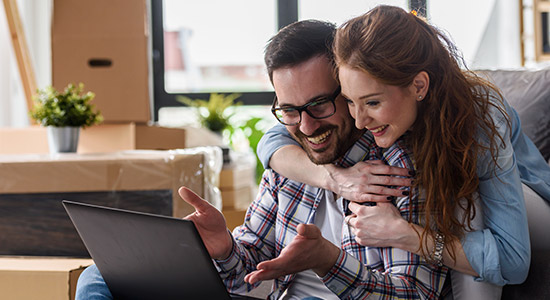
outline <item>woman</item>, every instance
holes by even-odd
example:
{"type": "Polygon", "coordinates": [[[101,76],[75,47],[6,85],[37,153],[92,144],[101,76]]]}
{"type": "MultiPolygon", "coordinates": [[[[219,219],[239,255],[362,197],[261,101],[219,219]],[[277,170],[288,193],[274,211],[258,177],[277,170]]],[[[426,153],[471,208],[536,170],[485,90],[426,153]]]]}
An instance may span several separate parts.
{"type": "MultiPolygon", "coordinates": [[[[550,170],[534,146],[519,130],[517,115],[502,98],[497,89],[471,72],[460,70],[461,60],[454,46],[444,35],[421,19],[397,7],[379,6],[366,14],[348,21],[338,29],[335,42],[335,54],[343,95],[348,98],[350,112],[356,120],[356,127],[370,130],[379,146],[386,147],[403,138],[415,156],[416,174],[414,188],[420,188],[425,199],[425,221],[423,225],[407,223],[389,204],[367,207],[352,203],[349,208],[357,215],[348,220],[362,244],[369,246],[391,246],[417,253],[436,263],[440,262],[456,270],[497,285],[522,283],[527,275],[530,257],[529,236],[520,177],[543,198],[550,198],[550,187],[544,178],[550,178],[550,170]],[[481,229],[470,222],[477,214],[478,220],[487,228],[481,229]],[[476,210],[476,203],[482,208],[476,210]]],[[[378,189],[383,180],[383,172],[378,170],[376,165],[364,163],[349,170],[338,169],[333,166],[306,166],[307,160],[301,158],[295,147],[282,147],[271,157],[272,152],[286,143],[272,137],[280,135],[277,130],[268,133],[260,146],[259,155],[265,165],[271,156],[270,166],[289,178],[330,189],[358,201],[380,201],[378,189]],[[309,177],[315,170],[324,172],[324,177],[309,177]],[[370,178],[369,184],[359,184],[361,178],[370,178]],[[360,179],[355,173],[366,172],[360,179]],[[358,198],[358,192],[366,193],[358,198]]]]}

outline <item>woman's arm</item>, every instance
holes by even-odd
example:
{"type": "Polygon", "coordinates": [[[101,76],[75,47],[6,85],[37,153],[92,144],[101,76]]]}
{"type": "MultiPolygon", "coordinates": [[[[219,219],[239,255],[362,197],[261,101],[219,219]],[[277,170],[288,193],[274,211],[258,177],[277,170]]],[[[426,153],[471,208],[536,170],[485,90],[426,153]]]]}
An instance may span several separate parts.
{"type": "MultiPolygon", "coordinates": [[[[499,153],[496,166],[489,153],[482,155],[478,161],[479,193],[479,208],[476,212],[477,218],[482,218],[481,227],[465,233],[463,240],[452,245],[445,245],[443,260],[444,264],[458,271],[475,276],[482,280],[498,285],[511,284],[518,284],[524,281],[528,272],[530,257],[530,247],[525,206],[519,173],[515,159],[515,155],[510,138],[510,132],[506,122],[499,122],[499,132],[504,140],[499,146],[499,153]],[[449,251],[454,246],[456,261],[451,258],[449,251]]],[[[369,208],[351,203],[348,208],[355,214],[347,220],[353,227],[359,243],[366,246],[396,247],[419,254],[420,239],[417,233],[423,230],[419,225],[409,224],[399,213],[396,208],[386,207],[381,204],[369,208]]],[[[429,237],[426,249],[433,249],[434,242],[432,237],[429,237]]]]}
{"type": "Polygon", "coordinates": [[[347,199],[360,202],[371,201],[387,201],[390,196],[402,196],[402,191],[385,186],[411,186],[411,179],[394,177],[395,176],[410,176],[410,170],[386,165],[379,161],[373,161],[361,162],[350,168],[341,168],[331,164],[323,165],[316,165],[310,160],[305,152],[292,138],[284,126],[277,124],[264,135],[258,145],[258,155],[265,168],[271,168],[286,177],[296,181],[330,190],[347,199]]]}

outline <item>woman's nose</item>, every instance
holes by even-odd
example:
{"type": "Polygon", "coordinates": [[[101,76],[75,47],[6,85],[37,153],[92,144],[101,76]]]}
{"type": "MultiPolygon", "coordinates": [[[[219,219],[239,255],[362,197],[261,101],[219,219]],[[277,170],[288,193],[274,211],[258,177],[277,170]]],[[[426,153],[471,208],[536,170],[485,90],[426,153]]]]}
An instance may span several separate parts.
{"type": "Polygon", "coordinates": [[[371,121],[371,119],[367,111],[367,109],[364,109],[356,107],[354,111],[353,116],[355,119],[355,126],[359,129],[367,128],[367,124],[371,121]]]}

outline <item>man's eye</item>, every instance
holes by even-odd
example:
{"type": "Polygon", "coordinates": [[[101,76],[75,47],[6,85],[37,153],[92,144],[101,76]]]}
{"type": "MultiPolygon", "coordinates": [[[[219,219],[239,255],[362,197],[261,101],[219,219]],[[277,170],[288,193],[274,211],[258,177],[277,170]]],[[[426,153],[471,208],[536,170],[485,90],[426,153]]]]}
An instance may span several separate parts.
{"type": "Polygon", "coordinates": [[[322,98],[320,99],[319,99],[313,102],[312,101],[310,105],[309,105],[310,107],[314,106],[318,106],[326,104],[330,102],[330,100],[326,98],[322,98]]]}
{"type": "Polygon", "coordinates": [[[297,111],[295,108],[281,108],[281,111],[284,113],[293,113],[297,111]]]}

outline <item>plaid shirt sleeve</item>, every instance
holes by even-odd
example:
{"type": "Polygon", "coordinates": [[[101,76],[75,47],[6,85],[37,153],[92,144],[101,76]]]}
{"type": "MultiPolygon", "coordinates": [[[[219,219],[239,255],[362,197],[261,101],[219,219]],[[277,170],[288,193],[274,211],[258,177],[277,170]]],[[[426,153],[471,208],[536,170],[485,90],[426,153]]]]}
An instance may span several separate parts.
{"type": "Polygon", "coordinates": [[[280,177],[274,176],[274,172],[266,171],[263,176],[258,195],[254,202],[250,205],[247,211],[244,224],[236,228],[233,232],[233,248],[229,257],[223,260],[214,260],[220,275],[229,291],[237,293],[249,291],[255,287],[244,282],[245,275],[256,269],[256,265],[262,261],[275,258],[275,234],[274,232],[277,209],[276,195],[279,184],[280,177]]]}
{"type": "Polygon", "coordinates": [[[363,264],[356,258],[342,249],[336,263],[326,276],[322,278],[325,285],[342,299],[435,299],[439,298],[446,278],[447,268],[443,267],[439,268],[425,263],[418,263],[419,260],[413,258],[415,255],[399,249],[393,248],[381,248],[380,252],[386,252],[384,255],[384,260],[390,259],[390,256],[409,256],[411,259],[410,263],[393,263],[393,266],[382,272],[368,267],[363,264]]]}

